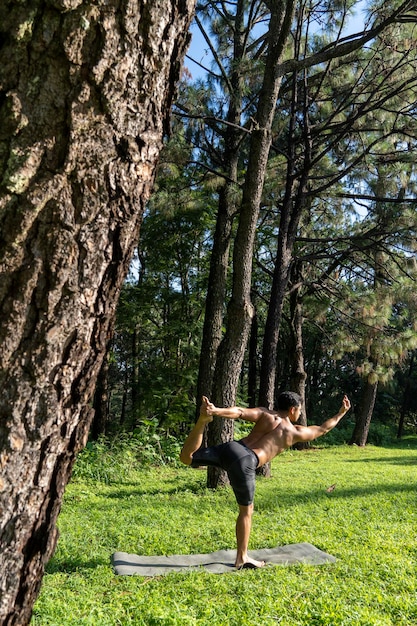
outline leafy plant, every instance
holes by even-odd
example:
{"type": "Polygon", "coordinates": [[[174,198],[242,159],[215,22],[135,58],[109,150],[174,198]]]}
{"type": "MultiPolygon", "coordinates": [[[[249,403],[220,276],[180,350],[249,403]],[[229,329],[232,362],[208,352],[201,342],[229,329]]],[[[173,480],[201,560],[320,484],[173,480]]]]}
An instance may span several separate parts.
{"type": "Polygon", "coordinates": [[[86,447],[79,455],[73,473],[74,478],[90,481],[95,481],[107,484],[122,483],[131,480],[132,476],[142,468],[149,465],[164,465],[168,463],[175,465],[178,461],[181,445],[176,438],[168,434],[159,434],[156,421],[148,420],[135,429],[134,433],[122,433],[114,438],[101,438],[97,441],[88,443],[86,447]]]}

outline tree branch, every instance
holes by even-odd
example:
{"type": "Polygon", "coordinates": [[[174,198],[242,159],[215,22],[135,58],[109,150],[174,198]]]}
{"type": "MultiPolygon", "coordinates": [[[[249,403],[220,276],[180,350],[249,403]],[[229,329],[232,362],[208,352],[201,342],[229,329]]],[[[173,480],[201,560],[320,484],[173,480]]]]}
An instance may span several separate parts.
{"type": "MultiPolygon", "coordinates": [[[[325,47],[317,53],[307,58],[288,60],[277,67],[277,75],[281,76],[317,65],[339,57],[345,56],[357,50],[373,39],[374,39],[390,25],[397,22],[408,21],[412,21],[412,12],[409,16],[406,12],[415,10],[415,2],[412,0],[407,0],[395,11],[378,25],[373,27],[369,30],[350,35],[344,38],[340,39],[338,43],[334,42],[325,47]]],[[[417,19],[416,14],[413,21],[417,19]]]]}
{"type": "Polygon", "coordinates": [[[337,193],[333,196],[339,198],[344,198],[348,199],[378,202],[386,203],[399,204],[406,203],[417,204],[417,198],[399,198],[381,197],[377,197],[374,195],[361,194],[347,193],[337,193]]]}

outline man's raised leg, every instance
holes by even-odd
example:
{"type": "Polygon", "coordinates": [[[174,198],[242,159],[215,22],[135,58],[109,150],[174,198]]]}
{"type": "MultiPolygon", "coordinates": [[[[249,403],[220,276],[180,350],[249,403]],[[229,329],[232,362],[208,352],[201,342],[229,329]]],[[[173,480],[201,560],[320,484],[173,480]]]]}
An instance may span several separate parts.
{"type": "Polygon", "coordinates": [[[213,416],[207,414],[207,405],[208,399],[204,395],[200,409],[200,414],[198,420],[185,441],[180,454],[180,458],[181,462],[187,465],[191,465],[193,454],[202,446],[204,432],[206,424],[207,424],[213,420],[213,416]]]}
{"type": "Polygon", "coordinates": [[[263,567],[266,563],[263,561],[258,561],[248,556],[248,547],[251,528],[253,509],[253,504],[248,505],[239,505],[239,514],[236,523],[237,554],[235,564],[236,568],[256,568],[263,567]]]}

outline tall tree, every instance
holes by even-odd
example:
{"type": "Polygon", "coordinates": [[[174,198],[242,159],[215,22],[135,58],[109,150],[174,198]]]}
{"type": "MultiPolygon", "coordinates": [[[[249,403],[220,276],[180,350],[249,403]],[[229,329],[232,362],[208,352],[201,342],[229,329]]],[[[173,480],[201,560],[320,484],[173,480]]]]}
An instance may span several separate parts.
{"type": "MultiPolygon", "coordinates": [[[[198,399],[203,394],[209,395],[218,405],[230,401],[230,397],[225,400],[222,385],[214,385],[219,346],[222,342],[228,282],[227,282],[234,222],[240,209],[242,199],[241,188],[247,154],[247,145],[253,123],[250,114],[253,107],[253,84],[258,89],[257,71],[264,47],[265,28],[261,23],[269,16],[269,6],[260,0],[238,0],[228,3],[208,2],[198,6],[197,13],[197,22],[211,52],[214,69],[209,71],[209,83],[215,83],[216,89],[205,117],[207,131],[199,149],[205,154],[203,160],[211,171],[215,170],[220,182],[218,186],[218,206],[216,226],[214,233],[210,268],[197,390],[198,399]],[[209,29],[214,39],[209,38],[209,29]]],[[[208,437],[210,444],[229,439],[233,436],[233,421],[215,419],[210,426],[208,437]]],[[[208,474],[209,485],[226,479],[225,474],[209,467],[208,474]]]]}
{"type": "MultiPolygon", "coordinates": [[[[239,100],[233,100],[233,119],[225,120],[222,109],[229,111],[228,104],[232,99],[230,75],[220,61],[221,46],[212,45],[207,35],[206,40],[219,71],[218,75],[226,86],[216,115],[206,115],[204,121],[210,132],[210,139],[206,145],[210,146],[213,159],[210,166],[226,179],[233,203],[228,205],[227,218],[219,232],[224,236],[226,232],[225,223],[231,228],[231,218],[238,208],[239,224],[234,242],[234,270],[232,292],[226,319],[226,332],[220,345],[223,310],[222,297],[217,297],[225,289],[209,290],[205,333],[201,361],[206,371],[200,370],[199,396],[205,384],[205,392],[209,394],[214,366],[216,366],[212,398],[218,403],[227,404],[234,402],[245,347],[252,308],[250,300],[251,278],[251,261],[253,253],[253,235],[262,192],[264,173],[260,174],[267,161],[260,158],[250,160],[256,153],[256,144],[263,131],[266,135],[272,130],[261,116],[262,81],[279,85],[283,76],[290,76],[294,87],[292,94],[303,94],[300,102],[294,100],[294,120],[302,114],[304,121],[304,131],[300,134],[306,148],[303,166],[299,153],[291,160],[286,184],[282,178],[279,183],[286,191],[287,212],[282,217],[282,225],[287,224],[290,230],[281,229],[285,244],[281,247],[287,264],[276,263],[277,272],[281,272],[283,280],[277,280],[280,296],[270,299],[281,308],[291,259],[291,249],[297,228],[297,222],[304,206],[309,205],[313,190],[308,188],[308,171],[327,150],[337,156],[337,142],[348,134],[348,126],[337,124],[340,116],[347,115],[339,105],[328,114],[327,122],[316,126],[315,133],[322,138],[322,145],[316,144],[315,161],[307,162],[312,140],[308,126],[311,94],[319,94],[322,77],[331,76],[339,64],[342,69],[347,66],[349,55],[373,40],[386,28],[397,20],[413,20],[413,4],[410,0],[394,7],[382,18],[375,20],[370,28],[361,33],[344,37],[339,17],[357,3],[353,2],[336,5],[324,1],[311,7],[304,3],[295,3],[300,16],[307,15],[310,27],[314,20],[324,24],[323,15],[330,18],[333,41],[311,37],[312,42],[321,42],[305,48],[305,32],[300,27],[304,18],[299,19],[294,30],[294,39],[297,43],[297,54],[293,56],[287,51],[274,68],[270,65],[264,74],[267,56],[273,49],[268,45],[274,37],[284,48],[291,23],[292,9],[291,3],[272,5],[265,3],[271,14],[286,10],[285,28],[280,30],[279,18],[269,30],[269,36],[262,32],[262,44],[258,49],[258,58],[262,59],[261,81],[252,84],[252,97],[251,108],[245,108],[246,117],[238,114],[243,110],[239,100]],[[236,178],[227,176],[228,166],[223,140],[228,130],[220,132],[219,119],[223,120],[223,127],[234,133],[236,149],[242,144],[242,127],[236,127],[239,119],[252,121],[245,128],[250,131],[247,152],[240,152],[241,174],[243,200],[236,195],[236,178]],[[311,89],[306,89],[307,71],[313,67],[317,70],[312,74],[311,89]],[[216,322],[209,310],[215,300],[216,322]],[[252,187],[254,203],[250,197],[249,187],[252,187]],[[339,61],[345,57],[346,63],[339,61]]],[[[219,42],[234,42],[234,50],[246,51],[238,26],[242,24],[242,9],[252,12],[261,2],[234,3],[206,2],[201,8],[214,16],[213,33],[225,33],[219,42]]],[[[279,327],[280,311],[273,320],[275,336],[271,342],[271,359],[262,358],[263,366],[269,377],[267,391],[261,397],[269,395],[265,404],[271,405],[275,381],[276,345],[279,327]]],[[[222,256],[213,255],[212,266],[216,261],[223,280],[212,280],[213,289],[223,285],[232,229],[228,228],[221,247],[222,256]]],[[[212,425],[213,433],[212,442],[228,439],[232,436],[231,426],[216,422],[212,425]]],[[[242,58],[229,53],[233,70],[242,68],[242,58]]],[[[238,73],[238,89],[234,91],[234,97],[241,98],[242,74],[238,73]]],[[[320,192],[330,186],[324,175],[320,192]]],[[[283,98],[282,118],[288,110],[288,106],[283,98]]],[[[338,180],[337,163],[335,158],[334,182],[338,180]]],[[[268,154],[271,138],[267,137],[262,149],[268,144],[268,154]]],[[[214,237],[214,249],[219,241],[217,232],[214,237]]],[[[317,100],[312,102],[311,110],[318,106],[317,100]]],[[[288,146],[295,145],[291,136],[288,146]]],[[[344,102],[346,112],[351,104],[344,102]]],[[[211,80],[216,78],[210,70],[211,80]]],[[[275,113],[275,100],[271,110],[275,113]]]]}
{"type": "Polygon", "coordinates": [[[342,26],[346,16],[347,4],[337,12],[323,5],[322,10],[334,14],[336,37],[334,42],[327,45],[316,34],[310,36],[311,22],[316,16],[304,5],[300,5],[295,32],[293,61],[286,63],[295,70],[290,83],[284,84],[280,95],[284,111],[290,111],[288,121],[277,125],[283,137],[276,145],[276,151],[284,155],[286,160],[285,187],[281,194],[278,241],[269,308],[264,337],[260,386],[260,404],[272,406],[274,398],[278,341],[284,300],[288,283],[297,231],[301,219],[324,192],[329,195],[333,192],[336,198],[341,191],[341,181],[350,185],[352,181],[351,172],[385,141],[387,137],[401,134],[404,139],[404,121],[409,122],[410,112],[408,99],[399,107],[397,117],[386,120],[386,110],[399,104],[399,94],[406,95],[415,84],[413,65],[410,66],[410,54],[415,64],[415,54],[400,46],[394,59],[390,58],[378,80],[370,69],[380,65],[388,38],[386,34],[400,21],[411,19],[411,10],[415,8],[409,3],[404,3],[388,17],[377,16],[369,31],[343,38],[342,26]],[[361,49],[364,43],[377,37],[370,52],[361,49]],[[372,133],[368,122],[371,115],[378,121],[372,133]],[[316,68],[318,58],[327,64],[316,68]],[[287,128],[287,134],[282,133],[283,126],[287,128]],[[403,73],[408,68],[407,79],[403,73]]]}
{"type": "Polygon", "coordinates": [[[415,296],[415,268],[411,266],[405,255],[399,262],[397,267],[394,260],[386,255],[377,254],[379,264],[374,286],[370,289],[366,289],[362,301],[362,322],[356,340],[361,358],[358,364],[358,370],[363,378],[363,389],[356,417],[355,427],[350,440],[351,444],[364,446],[367,441],[379,385],[385,383],[393,378],[396,365],[406,359],[410,351],[414,350],[417,345],[417,336],[414,320],[416,307],[415,296]]]}
{"type": "MultiPolygon", "coordinates": [[[[251,302],[251,286],[253,250],[264,180],[271,142],[271,130],[281,78],[276,71],[281,60],[292,20],[293,2],[278,2],[270,6],[271,14],[268,32],[266,36],[267,48],[262,86],[259,95],[254,127],[251,134],[248,160],[242,195],[237,232],[234,242],[232,291],[227,310],[227,321],[226,332],[218,349],[214,381],[213,394],[216,403],[222,406],[235,405],[237,388],[253,314],[253,306],[251,302]]],[[[231,435],[223,428],[218,434],[216,441],[223,441],[231,435]]],[[[215,487],[218,476],[213,472],[210,486],[215,487]]]]}
{"type": "Polygon", "coordinates": [[[411,398],[416,396],[415,392],[412,392],[413,373],[415,370],[415,362],[416,352],[414,349],[409,356],[409,360],[402,401],[397,433],[397,438],[401,439],[404,433],[406,416],[411,404],[411,398]]]}
{"type": "MultiPolygon", "coordinates": [[[[250,43],[249,33],[259,19],[260,2],[249,2],[250,8],[248,12],[246,0],[239,0],[228,7],[224,5],[220,8],[216,2],[209,2],[205,10],[207,16],[215,27],[219,48],[214,48],[202,22],[197,20],[202,32],[211,48],[221,83],[227,96],[228,105],[223,127],[216,126],[221,145],[216,145],[216,157],[210,161],[217,161],[218,174],[223,178],[218,190],[218,207],[208,283],[197,391],[197,399],[204,394],[212,396],[217,353],[222,337],[222,333],[233,222],[235,218],[240,195],[237,188],[239,180],[238,173],[239,160],[241,156],[244,133],[241,127],[245,100],[245,88],[244,73],[247,68],[248,47],[250,43]]],[[[212,431],[217,423],[210,427],[212,431]]]]}
{"type": "Polygon", "coordinates": [[[28,624],[46,562],[54,550],[57,537],[56,520],[75,455],[85,442],[92,417],[90,402],[111,329],[117,299],[138,234],[143,206],[148,197],[187,38],[187,31],[193,8],[193,1],[158,0],[152,4],[138,0],[84,2],[80,0],[45,1],[5,0],[0,4],[0,121],[1,320],[0,339],[0,465],[1,531],[0,624],[28,624]]]}

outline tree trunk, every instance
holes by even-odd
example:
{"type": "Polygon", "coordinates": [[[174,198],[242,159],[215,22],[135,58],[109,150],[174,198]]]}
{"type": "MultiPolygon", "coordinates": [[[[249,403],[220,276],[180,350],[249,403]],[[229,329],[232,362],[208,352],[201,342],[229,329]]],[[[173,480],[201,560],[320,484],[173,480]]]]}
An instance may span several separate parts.
{"type": "Polygon", "coordinates": [[[139,328],[136,322],[131,337],[131,377],[130,384],[131,390],[132,412],[131,423],[132,429],[133,431],[139,419],[139,400],[140,396],[139,389],[139,384],[140,380],[139,375],[139,328]]]}
{"type": "Polygon", "coordinates": [[[222,337],[230,251],[233,222],[237,210],[236,203],[239,155],[241,151],[241,132],[240,125],[242,110],[242,91],[244,87],[241,69],[241,61],[245,51],[244,10],[245,0],[238,0],[236,7],[233,54],[234,61],[230,78],[230,83],[232,91],[229,95],[230,100],[226,119],[228,123],[224,130],[223,169],[226,175],[224,183],[219,192],[218,210],[211,257],[206,302],[197,388],[197,414],[198,414],[202,395],[207,395],[216,403],[213,393],[213,384],[217,353],[222,337]]]}
{"type": "MultiPolygon", "coordinates": [[[[219,346],[221,344],[227,286],[227,280],[233,222],[236,212],[237,181],[239,156],[241,151],[241,135],[240,124],[242,112],[242,91],[244,87],[241,69],[241,61],[245,52],[244,10],[246,2],[238,0],[236,6],[233,54],[234,61],[230,78],[231,91],[227,117],[227,125],[224,131],[224,146],[223,161],[225,181],[219,193],[218,211],[211,258],[206,303],[197,388],[197,414],[199,410],[202,395],[208,395],[216,405],[225,406],[224,396],[215,390],[214,379],[219,346]]],[[[208,445],[213,445],[233,439],[234,426],[231,420],[213,420],[207,429],[206,440],[208,445]]],[[[209,467],[207,471],[207,487],[228,484],[227,474],[218,468],[209,467]]]]}
{"type": "Polygon", "coordinates": [[[294,76],[291,108],[290,129],[288,137],[288,157],[286,187],[281,211],[277,251],[273,279],[264,336],[260,382],[260,404],[273,408],[274,401],[277,357],[277,349],[285,295],[288,284],[293,258],[293,249],[299,223],[308,201],[307,195],[311,158],[311,137],[307,105],[303,109],[303,135],[304,151],[302,172],[296,176],[297,164],[295,132],[296,118],[299,107],[296,76],[294,76]]]}
{"type": "Polygon", "coordinates": [[[248,401],[249,407],[256,407],[257,403],[257,390],[258,368],[257,362],[258,352],[258,319],[255,307],[251,327],[249,345],[248,379],[248,401]]]}
{"type": "MultiPolygon", "coordinates": [[[[249,352],[248,375],[248,401],[249,407],[257,407],[257,376],[258,370],[257,363],[258,341],[258,322],[256,310],[254,306],[254,314],[252,320],[249,342],[249,352]]],[[[271,463],[267,463],[256,469],[256,474],[260,476],[267,477],[271,476],[271,463]]]]}
{"type": "Polygon", "coordinates": [[[378,381],[375,382],[368,379],[365,384],[359,408],[359,412],[356,421],[355,427],[351,438],[349,442],[352,445],[365,446],[367,441],[371,421],[378,387],[378,381]]]}
{"type": "MultiPolygon", "coordinates": [[[[297,423],[305,426],[307,425],[306,406],[306,396],[305,392],[307,375],[304,366],[304,356],[303,335],[302,331],[303,323],[303,309],[301,295],[301,291],[303,283],[302,274],[302,268],[300,263],[295,262],[292,267],[291,275],[290,304],[290,321],[289,325],[290,345],[289,350],[291,362],[290,369],[290,390],[300,394],[302,405],[302,412],[297,423]]],[[[309,442],[300,442],[293,447],[300,450],[309,448],[309,442]]]]}
{"type": "MultiPolygon", "coordinates": [[[[229,182],[220,190],[217,220],[213,246],[210,262],[210,269],[208,282],[204,322],[197,388],[197,412],[199,409],[202,395],[206,395],[215,401],[212,396],[213,390],[213,382],[218,348],[221,342],[224,313],[224,304],[226,296],[227,275],[228,271],[231,234],[235,207],[230,198],[232,194],[229,182]]],[[[235,171],[229,172],[230,176],[236,176],[237,157],[229,167],[235,171]]]]}
{"type": "Polygon", "coordinates": [[[193,4],[192,0],[157,0],[151,3],[138,0],[83,2],[79,0],[3,0],[0,6],[1,41],[0,56],[0,227],[0,296],[1,310],[0,347],[0,502],[2,514],[0,536],[0,624],[28,624],[46,563],[52,554],[57,540],[56,519],[77,451],[85,444],[93,413],[90,402],[111,332],[117,299],[137,237],[143,209],[148,198],[185,46],[193,4]]]}
{"type": "Polygon", "coordinates": [[[410,361],[407,377],[403,394],[403,398],[400,417],[398,427],[397,436],[398,440],[402,438],[404,429],[405,417],[409,408],[410,402],[411,380],[412,375],[414,367],[415,352],[411,352],[410,361]]]}
{"type": "Polygon", "coordinates": [[[125,368],[123,380],[122,396],[122,400],[120,410],[119,424],[127,430],[128,426],[127,421],[127,408],[129,388],[129,375],[128,370],[127,363],[124,363],[125,368]]]}
{"type": "Polygon", "coordinates": [[[302,414],[298,423],[303,425],[307,425],[306,414],[306,404],[305,391],[307,375],[304,366],[304,357],[303,334],[302,330],[303,324],[303,309],[301,297],[302,281],[302,271],[299,263],[294,263],[292,270],[291,280],[292,286],[290,293],[290,322],[289,326],[290,334],[290,356],[291,360],[290,375],[290,389],[300,395],[302,400],[302,414]]]}
{"type": "Polygon", "coordinates": [[[233,254],[233,279],[232,294],[227,311],[227,330],[218,350],[213,388],[215,403],[227,406],[235,405],[237,388],[253,314],[253,308],[250,297],[251,285],[253,248],[266,169],[271,141],[271,130],[279,87],[282,79],[278,74],[277,70],[289,31],[293,10],[293,2],[278,2],[271,6],[271,17],[268,35],[268,47],[263,82],[258,103],[256,119],[257,126],[252,132],[248,162],[243,190],[243,196],[233,254]]]}
{"type": "Polygon", "coordinates": [[[93,404],[94,416],[91,428],[91,439],[95,441],[101,436],[106,434],[106,429],[109,417],[109,355],[107,350],[106,355],[102,362],[102,366],[98,375],[94,396],[93,404]]]}

